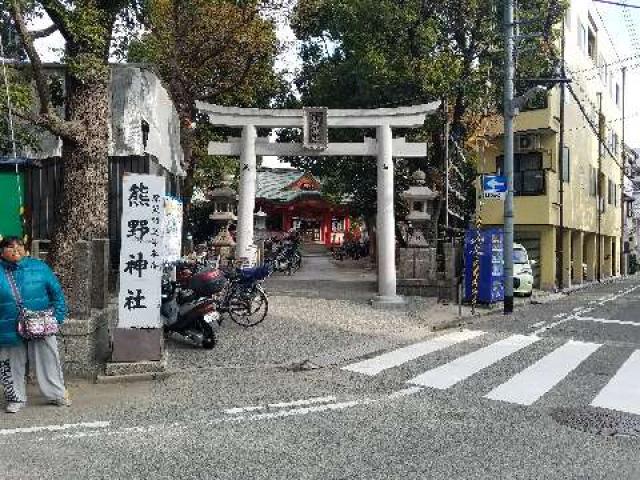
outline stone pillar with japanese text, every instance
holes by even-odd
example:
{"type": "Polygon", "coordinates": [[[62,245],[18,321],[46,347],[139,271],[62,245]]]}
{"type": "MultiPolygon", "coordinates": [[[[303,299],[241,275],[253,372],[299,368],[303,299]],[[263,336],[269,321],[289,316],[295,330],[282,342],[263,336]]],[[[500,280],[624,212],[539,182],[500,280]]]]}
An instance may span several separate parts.
{"type": "Polygon", "coordinates": [[[113,334],[112,362],[122,362],[160,361],[162,356],[162,325],[160,312],[161,300],[161,284],[163,268],[163,220],[165,204],[165,181],[163,177],[152,175],[128,174],[123,177],[123,208],[121,222],[121,246],[119,276],[120,280],[120,288],[118,300],[118,322],[113,334]]]}

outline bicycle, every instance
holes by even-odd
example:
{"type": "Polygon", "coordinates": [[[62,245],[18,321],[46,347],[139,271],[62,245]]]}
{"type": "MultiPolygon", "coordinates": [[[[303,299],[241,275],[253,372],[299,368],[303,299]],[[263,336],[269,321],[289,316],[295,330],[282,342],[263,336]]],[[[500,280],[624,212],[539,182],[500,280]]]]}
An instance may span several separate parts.
{"type": "MultiPolygon", "coordinates": [[[[268,311],[268,297],[261,284],[271,273],[270,266],[263,266],[254,268],[235,269],[224,272],[228,281],[222,293],[214,299],[217,305],[217,310],[222,313],[228,313],[233,322],[244,327],[251,327],[259,324],[266,318],[268,311]]],[[[221,316],[218,323],[222,322],[221,316]]]]}

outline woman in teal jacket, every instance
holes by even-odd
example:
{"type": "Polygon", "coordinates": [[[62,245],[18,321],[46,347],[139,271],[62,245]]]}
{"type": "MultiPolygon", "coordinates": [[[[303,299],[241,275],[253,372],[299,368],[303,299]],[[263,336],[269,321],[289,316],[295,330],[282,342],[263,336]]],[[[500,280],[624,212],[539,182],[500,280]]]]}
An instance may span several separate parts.
{"type": "Polygon", "coordinates": [[[60,406],[70,406],[66,393],[56,338],[51,336],[35,340],[24,341],[17,333],[18,311],[18,302],[11,288],[10,275],[15,280],[24,308],[35,311],[40,311],[53,308],[59,324],[63,323],[66,313],[65,299],[59,281],[51,269],[43,261],[25,256],[23,241],[13,236],[0,241],[0,382],[4,385],[5,397],[7,401],[6,412],[16,413],[26,404],[26,363],[29,352],[41,392],[51,403],[60,406]]]}

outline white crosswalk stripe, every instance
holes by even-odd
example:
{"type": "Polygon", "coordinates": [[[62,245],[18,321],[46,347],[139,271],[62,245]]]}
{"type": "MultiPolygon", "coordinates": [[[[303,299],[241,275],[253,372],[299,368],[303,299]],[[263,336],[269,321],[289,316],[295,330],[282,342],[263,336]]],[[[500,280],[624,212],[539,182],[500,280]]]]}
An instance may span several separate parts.
{"type": "Polygon", "coordinates": [[[446,364],[428,371],[408,381],[408,383],[440,389],[446,389],[501,360],[506,357],[538,341],[541,338],[533,335],[514,335],[466,355],[446,364]]]}
{"type": "MultiPolygon", "coordinates": [[[[584,362],[603,346],[602,344],[569,340],[484,395],[486,399],[527,406],[532,405],[561,383],[584,362]]],[[[446,390],[545,338],[533,335],[513,335],[497,341],[427,371],[405,382],[414,385],[413,389],[424,387],[446,390]]],[[[388,352],[369,359],[346,366],[345,370],[372,376],[460,343],[483,336],[488,332],[465,330],[439,336],[426,341],[388,352]]],[[[604,408],[640,416],[640,350],[635,350],[591,402],[591,406],[604,408]]]]}
{"type": "Polygon", "coordinates": [[[487,394],[486,398],[524,405],[531,405],[562,380],[581,363],[602,345],[575,341],[569,341],[526,369],[510,379],[487,394]]]}
{"type": "Polygon", "coordinates": [[[635,350],[624,364],[620,368],[609,382],[600,392],[592,402],[591,405],[595,407],[599,407],[640,415],[640,350],[635,350]]]}
{"type": "Polygon", "coordinates": [[[444,335],[419,343],[411,345],[356,363],[347,366],[342,369],[373,376],[385,370],[398,366],[415,359],[451,346],[458,343],[476,338],[485,334],[487,332],[479,331],[463,330],[444,335]]]}

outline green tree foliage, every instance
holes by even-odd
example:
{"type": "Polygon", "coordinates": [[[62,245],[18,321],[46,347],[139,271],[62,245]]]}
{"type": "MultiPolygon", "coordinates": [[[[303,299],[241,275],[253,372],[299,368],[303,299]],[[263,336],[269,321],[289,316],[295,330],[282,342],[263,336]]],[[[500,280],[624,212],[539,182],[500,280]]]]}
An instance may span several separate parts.
{"type": "Polygon", "coordinates": [[[238,106],[268,106],[270,100],[282,87],[282,83],[274,72],[273,65],[278,50],[274,23],[261,13],[272,4],[263,0],[234,1],[230,0],[149,0],[147,14],[148,33],[130,47],[129,60],[153,63],[170,92],[181,120],[181,144],[184,150],[187,175],[185,182],[184,195],[188,207],[194,186],[215,179],[217,175],[231,169],[230,159],[209,159],[206,151],[208,142],[223,133],[201,125],[196,114],[196,101],[238,106]],[[212,167],[221,169],[219,173],[212,171],[212,167]]]}
{"type": "MultiPolygon", "coordinates": [[[[114,44],[115,26],[119,18],[130,18],[143,12],[142,0],[3,0],[3,29],[17,32],[12,47],[18,57],[25,52],[28,63],[19,67],[12,80],[24,79],[28,89],[34,88],[35,101],[28,102],[17,93],[14,100],[18,117],[61,138],[64,164],[61,201],[57,208],[57,221],[52,240],[51,259],[65,286],[70,287],[73,270],[73,247],[77,241],[106,237],[108,228],[108,148],[110,113],[110,83],[109,56],[114,44]],[[58,31],[65,41],[63,61],[58,73],[64,76],[64,83],[60,82],[43,63],[33,43],[36,39],[46,37],[58,31]],[[30,19],[46,16],[52,21],[51,26],[39,31],[30,29],[30,19]],[[64,109],[58,108],[63,101],[64,109]]],[[[12,91],[19,92],[20,88],[12,87],[12,91]]]]}
{"type": "MultiPolygon", "coordinates": [[[[299,0],[292,23],[297,36],[303,41],[302,54],[303,67],[296,81],[302,104],[344,108],[368,108],[418,104],[447,98],[450,108],[448,113],[454,140],[462,147],[485,115],[497,111],[501,105],[503,62],[502,19],[503,1],[497,0],[299,0]]],[[[551,76],[555,65],[554,43],[556,32],[554,28],[563,12],[563,5],[555,0],[533,0],[520,3],[521,34],[540,32],[544,35],[520,42],[519,71],[523,77],[551,76]]],[[[298,158],[295,163],[327,179],[328,188],[334,193],[346,195],[355,200],[356,212],[369,215],[375,205],[375,163],[350,159],[326,162],[298,158]]],[[[417,138],[430,143],[430,157],[420,166],[428,172],[433,188],[443,192],[443,134],[444,114],[430,118],[417,138]]],[[[461,156],[453,156],[461,170],[468,172],[457,188],[465,193],[472,191],[473,164],[466,165],[461,156]]],[[[519,80],[517,86],[521,92],[531,85],[519,80]]],[[[469,201],[466,208],[468,216],[474,205],[469,201]]],[[[361,139],[361,131],[351,137],[361,139]]],[[[406,176],[401,167],[399,173],[406,176]]]]}

